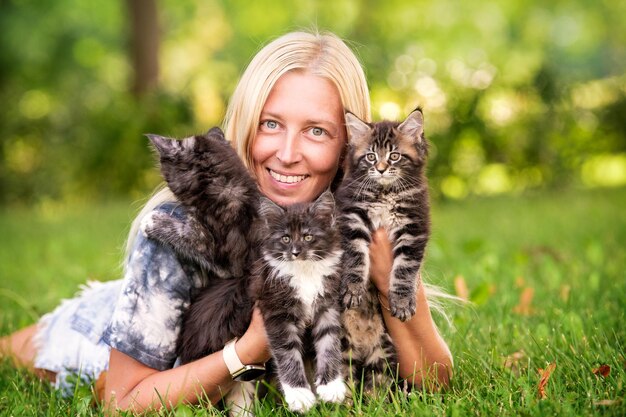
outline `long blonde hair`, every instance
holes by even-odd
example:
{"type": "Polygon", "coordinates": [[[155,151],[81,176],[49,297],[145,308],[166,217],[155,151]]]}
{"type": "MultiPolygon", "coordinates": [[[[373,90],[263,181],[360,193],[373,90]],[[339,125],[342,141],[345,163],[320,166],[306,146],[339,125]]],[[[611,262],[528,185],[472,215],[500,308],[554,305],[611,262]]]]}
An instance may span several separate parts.
{"type": "MultiPolygon", "coordinates": [[[[362,66],[353,51],[338,37],[331,33],[307,32],[292,32],[279,37],[268,44],[257,53],[243,73],[228,105],[223,125],[226,138],[231,142],[246,166],[251,167],[251,146],[257,131],[261,112],[267,98],[278,79],[285,73],[298,70],[330,80],[338,90],[344,107],[363,120],[371,120],[370,98],[366,79],[362,66]]],[[[175,195],[164,184],[147,202],[132,223],[126,246],[126,256],[130,254],[142,218],[156,207],[166,201],[176,201],[175,195]]]]}

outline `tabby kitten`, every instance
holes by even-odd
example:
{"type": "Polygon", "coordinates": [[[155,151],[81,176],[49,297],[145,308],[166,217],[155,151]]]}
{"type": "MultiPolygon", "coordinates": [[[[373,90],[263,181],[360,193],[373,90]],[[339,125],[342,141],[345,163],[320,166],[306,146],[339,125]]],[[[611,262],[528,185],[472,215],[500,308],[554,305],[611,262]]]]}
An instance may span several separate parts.
{"type": "Polygon", "coordinates": [[[361,120],[351,113],[346,113],[346,127],[350,138],[345,177],[337,192],[337,198],[341,213],[340,222],[344,248],[341,293],[342,302],[347,309],[343,315],[343,322],[346,329],[346,348],[350,355],[353,377],[360,378],[360,371],[370,375],[384,370],[387,365],[395,366],[395,355],[393,346],[380,317],[378,293],[369,280],[370,259],[369,248],[374,230],[383,228],[387,231],[393,250],[393,261],[389,285],[388,301],[391,314],[402,321],[410,319],[416,312],[416,292],[419,285],[419,273],[429,235],[430,226],[428,189],[424,171],[428,146],[423,133],[423,115],[421,109],[416,109],[402,123],[386,121],[370,124],[361,120]]]}
{"type": "Polygon", "coordinates": [[[261,249],[261,257],[258,270],[261,277],[261,287],[258,304],[262,314],[278,378],[288,407],[293,411],[304,412],[315,404],[315,396],[307,379],[305,363],[315,358],[315,385],[317,394],[323,401],[340,402],[344,399],[346,389],[342,377],[340,302],[338,297],[340,280],[341,241],[335,225],[335,205],[333,195],[327,190],[313,204],[298,204],[283,208],[263,198],[261,212],[267,228],[266,239],[261,249]]]}

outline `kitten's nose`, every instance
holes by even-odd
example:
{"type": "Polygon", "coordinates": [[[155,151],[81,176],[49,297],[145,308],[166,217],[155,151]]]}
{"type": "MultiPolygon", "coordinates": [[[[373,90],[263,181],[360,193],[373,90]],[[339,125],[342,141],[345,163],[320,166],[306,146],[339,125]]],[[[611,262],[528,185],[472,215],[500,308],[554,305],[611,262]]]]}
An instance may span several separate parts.
{"type": "Polygon", "coordinates": [[[293,248],[291,252],[294,258],[297,258],[301,252],[302,251],[298,248],[293,248]]]}
{"type": "Polygon", "coordinates": [[[375,167],[378,172],[382,174],[387,170],[387,164],[381,162],[381,163],[376,164],[376,166],[375,167]]]}

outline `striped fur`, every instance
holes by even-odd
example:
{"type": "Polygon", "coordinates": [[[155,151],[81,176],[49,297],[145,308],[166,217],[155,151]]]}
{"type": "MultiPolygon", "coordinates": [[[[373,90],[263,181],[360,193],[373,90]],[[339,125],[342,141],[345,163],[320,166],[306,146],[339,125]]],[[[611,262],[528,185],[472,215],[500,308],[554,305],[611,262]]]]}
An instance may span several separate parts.
{"type": "Polygon", "coordinates": [[[335,226],[335,203],[331,192],[325,192],[315,203],[290,206],[284,209],[264,198],[261,205],[262,218],[267,222],[268,233],[261,250],[263,256],[258,269],[262,285],[258,302],[265,326],[278,378],[288,406],[293,411],[304,412],[316,402],[308,380],[305,365],[315,359],[315,386],[321,399],[340,403],[346,394],[342,379],[342,367],[340,305],[338,297],[340,277],[341,243],[335,226]]]}
{"type": "Polygon", "coordinates": [[[419,273],[430,231],[428,187],[424,172],[427,154],[427,143],[423,134],[423,113],[417,108],[403,123],[386,121],[371,124],[365,123],[350,113],[345,114],[350,143],[345,178],[337,192],[338,205],[340,209],[339,223],[343,238],[343,246],[341,298],[346,310],[343,314],[343,322],[347,333],[345,345],[353,367],[353,377],[359,378],[361,371],[367,374],[380,372],[388,367],[395,368],[395,356],[391,342],[382,322],[376,289],[372,288],[369,277],[370,261],[369,247],[373,232],[382,227],[387,231],[393,250],[393,260],[388,293],[389,307],[393,316],[403,321],[410,319],[416,312],[416,292],[419,285],[419,273]]]}

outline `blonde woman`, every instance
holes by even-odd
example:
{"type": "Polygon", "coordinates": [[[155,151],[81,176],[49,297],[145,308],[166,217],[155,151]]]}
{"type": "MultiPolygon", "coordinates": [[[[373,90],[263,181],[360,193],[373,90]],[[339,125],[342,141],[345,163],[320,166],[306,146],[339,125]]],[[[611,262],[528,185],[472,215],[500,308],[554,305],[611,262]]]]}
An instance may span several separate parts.
{"type": "MultiPolygon", "coordinates": [[[[76,298],[64,302],[38,323],[1,339],[2,353],[11,355],[16,363],[49,378],[61,389],[69,389],[67,375],[77,373],[86,378],[97,379],[106,369],[104,402],[115,408],[138,412],[174,406],[182,402],[194,403],[205,396],[215,403],[233,386],[232,360],[243,366],[264,363],[269,359],[267,340],[260,314],[256,310],[245,334],[226,349],[181,366],[176,366],[176,342],[183,313],[190,303],[190,292],[201,284],[199,267],[175,256],[172,250],[138,234],[138,225],[145,214],[169,204],[180,212],[170,191],[165,187],[147,203],[135,220],[128,239],[125,275],[122,280],[90,285],[76,298]]],[[[347,142],[343,109],[348,109],[363,120],[370,120],[369,95],[366,80],[360,63],[345,43],[333,34],[294,32],[278,38],[259,51],[245,71],[230,101],[224,125],[225,134],[256,179],[260,189],[268,198],[282,205],[314,200],[339,177],[338,170],[347,142]]],[[[423,285],[418,292],[418,311],[410,321],[402,322],[383,311],[384,319],[399,355],[401,377],[417,384],[427,381],[434,386],[446,385],[451,375],[452,361],[449,350],[433,322],[423,285]]],[[[391,265],[391,248],[384,232],[379,230],[371,247],[371,276],[384,302],[388,290],[391,265]]]]}

